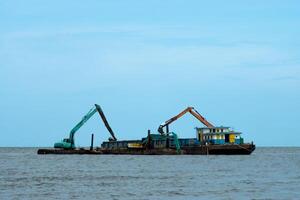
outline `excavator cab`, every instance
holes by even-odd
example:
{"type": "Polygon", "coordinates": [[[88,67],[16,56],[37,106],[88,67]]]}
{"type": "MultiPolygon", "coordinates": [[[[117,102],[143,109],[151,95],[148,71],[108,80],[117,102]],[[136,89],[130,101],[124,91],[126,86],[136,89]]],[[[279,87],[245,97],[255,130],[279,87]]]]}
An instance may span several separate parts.
{"type": "Polygon", "coordinates": [[[69,142],[71,142],[69,138],[65,138],[64,140],[63,138],[63,142],[71,143],[69,142]]]}
{"type": "Polygon", "coordinates": [[[57,141],[54,145],[54,148],[60,148],[67,149],[71,149],[71,142],[70,138],[64,138],[62,141],[58,142],[57,141]]]}

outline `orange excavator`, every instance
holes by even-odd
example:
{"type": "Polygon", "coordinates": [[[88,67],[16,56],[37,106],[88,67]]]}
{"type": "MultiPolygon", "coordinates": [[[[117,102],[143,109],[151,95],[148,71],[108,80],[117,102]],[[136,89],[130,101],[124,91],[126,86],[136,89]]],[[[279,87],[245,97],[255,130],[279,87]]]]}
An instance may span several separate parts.
{"type": "Polygon", "coordinates": [[[190,113],[201,122],[206,126],[210,128],[214,127],[214,125],[213,125],[209,122],[196,110],[192,107],[187,107],[186,109],[181,112],[177,115],[166,121],[162,124],[159,126],[158,131],[160,134],[164,134],[164,132],[163,128],[166,127],[166,131],[168,134],[169,130],[169,126],[170,124],[178,119],[184,115],[189,112],[190,113]]]}

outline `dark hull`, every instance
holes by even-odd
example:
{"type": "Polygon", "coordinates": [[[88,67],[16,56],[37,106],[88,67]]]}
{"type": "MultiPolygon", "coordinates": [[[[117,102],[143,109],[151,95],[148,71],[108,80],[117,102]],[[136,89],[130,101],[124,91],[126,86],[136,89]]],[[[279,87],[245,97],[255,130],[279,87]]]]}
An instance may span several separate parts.
{"type": "Polygon", "coordinates": [[[108,149],[87,150],[79,149],[72,150],[56,149],[39,149],[37,153],[40,154],[97,154],[107,154],[130,155],[179,155],[177,154],[186,155],[248,155],[252,153],[255,149],[255,145],[251,144],[244,144],[242,145],[213,145],[190,147],[182,147],[180,151],[176,151],[175,149],[169,149],[165,148],[161,149],[136,149],[132,148],[132,149],[128,148],[108,149]]]}
{"type": "Polygon", "coordinates": [[[102,154],[102,152],[100,151],[90,150],[76,149],[72,150],[58,149],[38,149],[37,154],[102,154]]]}

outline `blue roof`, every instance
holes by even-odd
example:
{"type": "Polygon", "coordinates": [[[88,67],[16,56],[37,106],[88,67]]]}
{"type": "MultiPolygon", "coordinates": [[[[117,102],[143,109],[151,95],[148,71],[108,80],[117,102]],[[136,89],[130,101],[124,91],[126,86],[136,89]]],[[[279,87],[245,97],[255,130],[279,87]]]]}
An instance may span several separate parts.
{"type": "Polygon", "coordinates": [[[216,126],[218,127],[210,127],[212,128],[208,127],[202,127],[198,128],[200,127],[194,127],[197,129],[228,129],[231,127],[220,126],[216,126]]]}

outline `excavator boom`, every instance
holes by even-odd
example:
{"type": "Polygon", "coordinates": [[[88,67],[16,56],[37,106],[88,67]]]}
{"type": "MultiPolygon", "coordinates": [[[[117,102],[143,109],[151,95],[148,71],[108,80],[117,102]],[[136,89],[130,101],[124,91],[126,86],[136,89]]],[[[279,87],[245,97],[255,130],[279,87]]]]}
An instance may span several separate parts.
{"type": "Polygon", "coordinates": [[[171,118],[159,126],[158,131],[159,133],[164,134],[163,128],[166,127],[170,126],[168,125],[170,124],[178,119],[184,115],[189,112],[202,123],[206,126],[209,127],[214,127],[211,123],[206,120],[199,112],[192,107],[187,107],[186,109],[181,112],[177,115],[171,118]]]}
{"type": "Polygon", "coordinates": [[[111,134],[112,138],[111,140],[116,141],[117,139],[114,134],[114,133],[111,128],[107,121],[105,116],[100,106],[96,104],[95,103],[95,108],[93,108],[82,118],[80,122],[76,124],[76,126],[70,131],[69,138],[67,138],[63,139],[63,141],[55,143],[54,146],[55,148],[74,149],[75,147],[74,137],[76,132],[93,116],[96,112],[98,112],[101,118],[110,134],[111,134]]]}

